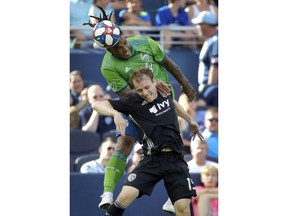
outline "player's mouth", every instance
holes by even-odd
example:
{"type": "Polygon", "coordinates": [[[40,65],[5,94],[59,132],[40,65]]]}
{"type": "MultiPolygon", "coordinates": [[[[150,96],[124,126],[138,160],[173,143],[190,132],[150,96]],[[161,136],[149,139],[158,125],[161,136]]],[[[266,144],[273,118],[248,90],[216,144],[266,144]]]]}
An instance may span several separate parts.
{"type": "Polygon", "coordinates": [[[122,58],[127,59],[129,59],[131,55],[131,54],[130,50],[128,50],[122,54],[122,58]]]}

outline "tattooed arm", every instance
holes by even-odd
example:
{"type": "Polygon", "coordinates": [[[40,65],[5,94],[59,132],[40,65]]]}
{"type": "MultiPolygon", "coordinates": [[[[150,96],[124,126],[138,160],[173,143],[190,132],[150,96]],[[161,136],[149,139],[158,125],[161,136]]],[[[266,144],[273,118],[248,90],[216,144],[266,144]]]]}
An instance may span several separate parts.
{"type": "Polygon", "coordinates": [[[188,80],[184,75],[181,70],[173,60],[171,60],[167,55],[162,63],[162,66],[166,68],[166,69],[179,83],[182,87],[182,91],[187,95],[190,101],[192,101],[194,100],[196,96],[196,92],[192,85],[190,84],[188,80]]]}

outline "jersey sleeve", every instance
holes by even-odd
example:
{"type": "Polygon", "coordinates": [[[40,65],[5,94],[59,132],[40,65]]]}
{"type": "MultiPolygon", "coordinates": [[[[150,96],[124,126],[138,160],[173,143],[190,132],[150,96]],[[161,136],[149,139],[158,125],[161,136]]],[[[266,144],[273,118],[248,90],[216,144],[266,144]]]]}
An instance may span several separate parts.
{"type": "Polygon", "coordinates": [[[126,115],[128,115],[130,112],[130,107],[132,106],[129,106],[129,101],[126,100],[130,99],[126,96],[123,97],[115,99],[110,99],[108,100],[112,107],[119,112],[124,113],[126,115]]]}
{"type": "Polygon", "coordinates": [[[112,69],[105,68],[101,68],[101,71],[103,76],[107,82],[109,86],[113,91],[113,92],[118,93],[125,89],[128,85],[126,81],[120,75],[117,71],[115,71],[112,69]]]}

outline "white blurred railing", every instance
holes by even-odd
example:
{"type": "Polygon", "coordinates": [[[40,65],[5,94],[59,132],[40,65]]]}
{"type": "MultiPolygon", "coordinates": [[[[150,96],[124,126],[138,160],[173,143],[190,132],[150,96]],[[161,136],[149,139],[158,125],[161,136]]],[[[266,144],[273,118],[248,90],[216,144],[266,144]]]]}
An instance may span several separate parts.
{"type": "MultiPolygon", "coordinates": [[[[204,42],[202,40],[198,40],[199,36],[196,32],[198,32],[197,31],[196,27],[192,26],[138,26],[120,26],[121,30],[125,32],[126,31],[130,30],[138,31],[142,32],[142,36],[143,35],[151,37],[155,39],[160,45],[164,47],[165,44],[180,45],[200,45],[204,42]],[[176,32],[191,31],[191,34],[184,34],[184,33],[179,35],[179,32],[177,35],[177,38],[182,38],[184,39],[182,40],[173,40],[170,42],[164,40],[164,35],[166,30],[176,32]],[[186,40],[183,38],[190,38],[192,40],[186,40]]],[[[93,44],[92,35],[92,27],[85,25],[87,26],[72,26],[71,25],[70,30],[78,30],[82,31],[85,35],[92,36],[86,41],[78,41],[78,43],[85,44],[87,45],[87,43],[91,45],[93,44]]],[[[125,36],[130,37],[128,36],[133,36],[135,35],[130,35],[125,33],[125,36]]],[[[171,37],[175,36],[172,32],[171,37]]],[[[74,44],[76,41],[75,39],[74,44]]]]}

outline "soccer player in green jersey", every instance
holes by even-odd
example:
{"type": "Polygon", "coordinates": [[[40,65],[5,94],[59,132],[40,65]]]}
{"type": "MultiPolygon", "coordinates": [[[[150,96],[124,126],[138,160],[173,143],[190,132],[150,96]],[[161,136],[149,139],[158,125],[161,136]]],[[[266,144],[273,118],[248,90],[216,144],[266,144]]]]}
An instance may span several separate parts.
{"type": "MultiPolygon", "coordinates": [[[[95,42],[105,48],[107,51],[103,59],[101,69],[102,74],[113,91],[121,97],[127,95],[133,88],[133,84],[129,82],[130,77],[135,69],[142,67],[149,68],[153,72],[155,80],[157,81],[157,90],[164,96],[170,94],[170,90],[174,96],[173,88],[169,83],[169,77],[167,71],[177,80],[182,87],[182,91],[188,96],[189,100],[194,100],[196,92],[186,77],[185,77],[176,63],[167,56],[163,48],[155,41],[148,37],[142,36],[138,36],[126,38],[119,27],[110,21],[103,10],[103,18],[96,17],[100,21],[94,26],[90,24],[93,28],[93,36],[95,42]],[[106,39],[106,35],[111,35],[113,39],[113,43],[110,45],[105,44],[106,39]],[[113,34],[113,32],[120,32],[120,34],[113,34]],[[103,33],[99,36],[99,32],[103,32],[103,33]],[[105,28],[104,33],[102,28],[105,28]]],[[[127,157],[131,152],[135,142],[143,139],[134,124],[128,117],[124,115],[122,116],[128,120],[125,137],[119,133],[116,134],[117,138],[117,144],[116,149],[109,161],[107,166],[104,178],[104,192],[101,197],[102,199],[98,207],[104,210],[108,209],[113,202],[113,192],[116,185],[123,175],[125,170],[127,157]]]]}

